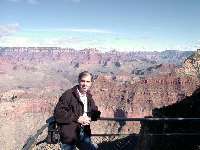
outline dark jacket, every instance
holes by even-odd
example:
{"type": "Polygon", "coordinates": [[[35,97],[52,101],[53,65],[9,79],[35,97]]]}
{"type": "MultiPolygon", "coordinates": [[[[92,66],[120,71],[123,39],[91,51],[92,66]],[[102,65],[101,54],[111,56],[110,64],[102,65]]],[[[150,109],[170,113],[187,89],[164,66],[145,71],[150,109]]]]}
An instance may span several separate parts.
{"type": "MultiPolygon", "coordinates": [[[[83,115],[84,108],[83,104],[80,99],[77,91],[78,85],[64,92],[60,98],[59,97],[59,101],[56,106],[54,112],[54,116],[59,128],[60,138],[61,136],[61,142],[64,143],[72,144],[76,143],[79,137],[80,130],[81,124],[77,122],[78,118],[83,115]]],[[[99,110],[98,109],[94,102],[94,101],[91,94],[87,93],[86,96],[87,96],[88,106],[88,112],[91,112],[99,110]]],[[[88,125],[89,126],[84,126],[84,130],[86,135],[90,136],[91,134],[90,126],[88,125]]],[[[92,120],[93,120],[97,119],[93,116],[91,116],[92,120]]]]}

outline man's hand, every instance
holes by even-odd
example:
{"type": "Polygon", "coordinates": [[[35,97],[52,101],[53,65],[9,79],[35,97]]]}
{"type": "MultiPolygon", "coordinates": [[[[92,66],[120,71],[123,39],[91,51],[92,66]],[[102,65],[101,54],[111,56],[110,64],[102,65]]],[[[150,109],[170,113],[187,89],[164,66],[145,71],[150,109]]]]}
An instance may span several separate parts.
{"type": "Polygon", "coordinates": [[[86,125],[90,125],[91,121],[91,118],[87,116],[83,115],[84,116],[80,116],[78,120],[78,121],[80,124],[85,126],[86,125]]]}

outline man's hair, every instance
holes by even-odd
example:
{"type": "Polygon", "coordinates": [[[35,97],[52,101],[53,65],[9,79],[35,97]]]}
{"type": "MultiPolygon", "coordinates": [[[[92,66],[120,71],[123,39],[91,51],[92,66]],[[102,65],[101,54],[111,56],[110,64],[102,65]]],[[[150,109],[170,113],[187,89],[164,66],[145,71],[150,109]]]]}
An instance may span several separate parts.
{"type": "Polygon", "coordinates": [[[78,81],[80,81],[83,77],[87,76],[91,76],[91,81],[93,81],[93,76],[90,72],[86,71],[84,71],[80,73],[78,77],[78,81]]]}

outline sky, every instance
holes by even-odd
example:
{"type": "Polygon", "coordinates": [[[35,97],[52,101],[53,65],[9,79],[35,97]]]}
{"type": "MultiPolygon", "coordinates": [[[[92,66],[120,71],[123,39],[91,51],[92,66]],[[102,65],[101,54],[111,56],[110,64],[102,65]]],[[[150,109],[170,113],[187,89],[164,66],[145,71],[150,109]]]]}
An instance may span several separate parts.
{"type": "Polygon", "coordinates": [[[200,13],[198,12],[200,4],[200,0],[0,0],[0,47],[9,46],[21,47],[32,46],[48,46],[72,48],[78,49],[91,48],[96,48],[105,51],[115,49],[121,51],[152,51],[175,50],[197,50],[200,46],[200,13]]]}

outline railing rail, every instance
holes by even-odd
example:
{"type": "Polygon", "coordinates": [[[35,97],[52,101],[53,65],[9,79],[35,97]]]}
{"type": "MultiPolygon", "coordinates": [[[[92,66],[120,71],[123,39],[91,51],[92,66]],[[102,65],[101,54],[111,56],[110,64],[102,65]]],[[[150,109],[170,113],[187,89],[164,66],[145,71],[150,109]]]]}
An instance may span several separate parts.
{"type": "Polygon", "coordinates": [[[97,120],[113,121],[137,121],[141,122],[148,121],[200,121],[200,118],[126,118],[118,117],[112,118],[102,117],[97,120]]]}
{"type": "MultiPolygon", "coordinates": [[[[97,120],[106,121],[118,121],[116,122],[129,121],[145,122],[152,121],[158,121],[162,122],[175,121],[177,122],[182,121],[200,121],[200,118],[149,118],[151,117],[145,118],[130,118],[118,117],[112,118],[102,117],[97,120]]],[[[52,117],[51,117],[46,121],[47,123],[42,126],[37,132],[35,135],[29,137],[26,142],[22,149],[23,150],[29,150],[33,148],[37,143],[36,144],[37,139],[49,125],[50,124],[54,122],[56,120],[52,117]]],[[[200,135],[200,133],[163,133],[167,136],[176,135],[200,135]]],[[[127,135],[131,135],[129,134],[92,134],[92,136],[112,136],[127,135]]],[[[164,135],[161,133],[149,133],[151,134],[146,134],[149,135],[164,135]]]]}
{"type": "Polygon", "coordinates": [[[33,146],[35,146],[37,138],[39,137],[48,126],[48,123],[46,123],[46,124],[42,126],[38,131],[37,129],[37,133],[35,135],[31,136],[28,138],[26,143],[23,147],[22,150],[29,150],[33,148],[33,146]]]}

